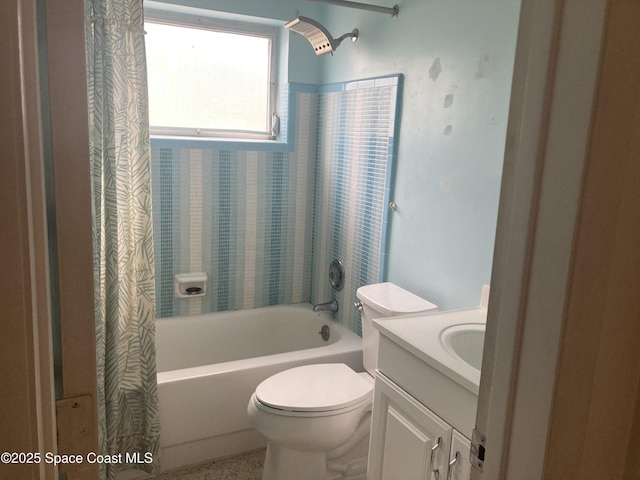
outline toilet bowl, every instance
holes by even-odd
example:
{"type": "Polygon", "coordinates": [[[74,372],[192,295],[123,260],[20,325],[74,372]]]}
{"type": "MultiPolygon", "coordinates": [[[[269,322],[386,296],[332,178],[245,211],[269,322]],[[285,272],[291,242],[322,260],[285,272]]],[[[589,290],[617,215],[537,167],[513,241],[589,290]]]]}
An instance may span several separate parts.
{"type": "MultiPolygon", "coordinates": [[[[328,459],[342,456],[338,450],[352,440],[364,440],[368,436],[373,387],[373,378],[366,373],[358,374],[344,363],[309,365],[290,369],[275,375],[261,383],[253,394],[248,407],[249,419],[254,428],[269,440],[263,475],[263,480],[276,480],[288,478],[315,480],[325,480],[331,478],[346,478],[338,474],[348,466],[335,461],[328,464],[328,459]],[[367,424],[358,428],[363,421],[367,424]]],[[[366,464],[362,463],[362,473],[366,473],[366,464]]]]}
{"type": "Polygon", "coordinates": [[[262,480],[365,480],[373,389],[377,354],[378,338],[372,326],[372,319],[438,309],[435,305],[391,283],[362,286],[356,294],[362,305],[363,338],[363,353],[366,372],[357,373],[345,364],[339,363],[306,365],[283,371],[263,381],[256,389],[249,402],[248,417],[252,426],[268,440],[262,480]]]}

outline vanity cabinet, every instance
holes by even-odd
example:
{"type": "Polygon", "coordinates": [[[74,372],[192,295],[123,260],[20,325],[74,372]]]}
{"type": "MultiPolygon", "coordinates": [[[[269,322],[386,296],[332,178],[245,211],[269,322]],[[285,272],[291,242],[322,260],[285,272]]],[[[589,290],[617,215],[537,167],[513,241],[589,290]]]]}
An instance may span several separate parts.
{"type": "Polygon", "coordinates": [[[450,425],[384,375],[378,371],[375,383],[373,412],[367,480],[393,480],[397,479],[410,480],[468,480],[470,476],[469,452],[470,442],[450,425]]]}
{"type": "MultiPolygon", "coordinates": [[[[373,325],[380,333],[371,430],[367,480],[469,480],[471,475],[470,450],[470,438],[475,424],[480,376],[480,371],[463,358],[470,358],[464,343],[454,347],[446,342],[458,334],[483,328],[486,320],[486,306],[483,300],[480,307],[446,312],[425,313],[373,320],[373,325]]],[[[475,336],[463,337],[478,341],[475,336]]]]}

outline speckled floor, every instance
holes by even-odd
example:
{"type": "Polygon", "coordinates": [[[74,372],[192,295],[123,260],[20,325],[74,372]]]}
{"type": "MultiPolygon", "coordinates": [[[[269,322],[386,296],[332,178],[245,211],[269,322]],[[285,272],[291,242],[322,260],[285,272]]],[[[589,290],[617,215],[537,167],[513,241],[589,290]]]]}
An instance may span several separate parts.
{"type": "Polygon", "coordinates": [[[261,480],[265,454],[265,450],[258,451],[236,457],[219,460],[204,464],[190,467],[165,473],[151,478],[154,480],[261,480]]]}

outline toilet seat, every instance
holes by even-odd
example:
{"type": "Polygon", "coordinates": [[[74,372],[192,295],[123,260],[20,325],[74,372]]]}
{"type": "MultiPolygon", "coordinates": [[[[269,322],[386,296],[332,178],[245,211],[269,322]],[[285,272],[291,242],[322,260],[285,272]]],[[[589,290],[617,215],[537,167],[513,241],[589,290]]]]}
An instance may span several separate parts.
{"type": "Polygon", "coordinates": [[[255,398],[259,404],[268,409],[278,410],[280,414],[306,414],[310,416],[321,413],[332,415],[356,408],[371,401],[373,388],[372,382],[367,380],[346,365],[341,363],[307,365],[293,368],[276,374],[262,382],[255,390],[255,398]]]}

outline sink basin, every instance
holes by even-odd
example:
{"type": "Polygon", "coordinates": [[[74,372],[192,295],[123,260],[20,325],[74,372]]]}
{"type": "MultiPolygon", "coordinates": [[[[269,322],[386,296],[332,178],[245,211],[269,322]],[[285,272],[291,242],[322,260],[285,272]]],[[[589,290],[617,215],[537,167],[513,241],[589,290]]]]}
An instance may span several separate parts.
{"type": "Polygon", "coordinates": [[[384,345],[398,345],[398,359],[402,350],[412,355],[448,380],[461,386],[477,398],[481,374],[481,368],[487,308],[473,308],[439,312],[433,312],[382,319],[374,319],[374,327],[381,332],[381,355],[385,349],[384,345]]]}
{"type": "Polygon", "coordinates": [[[451,326],[445,329],[441,332],[440,339],[442,344],[447,352],[455,358],[464,362],[479,371],[481,368],[485,329],[485,324],[463,324],[451,326]]]}
{"type": "Polygon", "coordinates": [[[425,313],[374,320],[374,327],[380,331],[380,340],[378,368],[381,373],[394,380],[416,398],[443,417],[459,431],[471,432],[474,428],[481,373],[481,367],[487,311],[485,307],[449,311],[425,313]]]}

